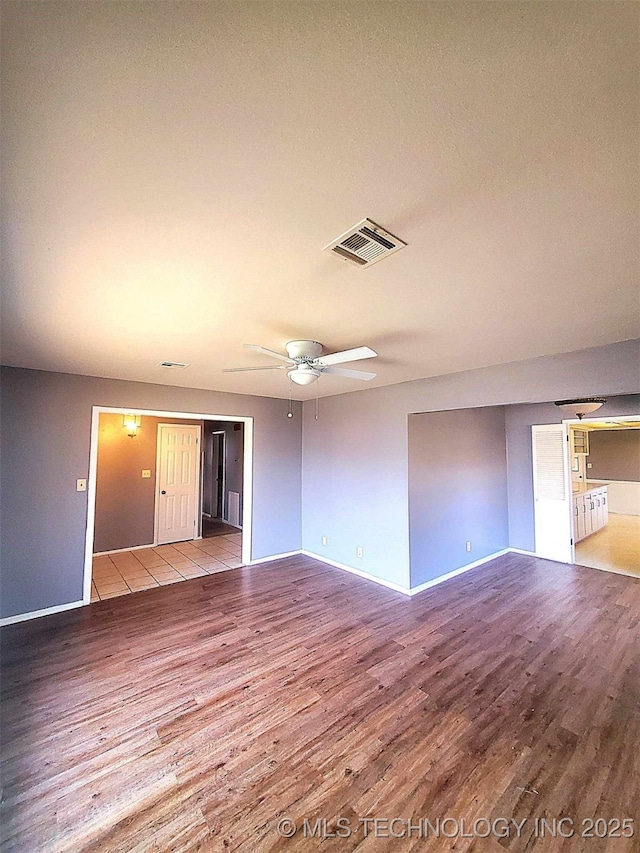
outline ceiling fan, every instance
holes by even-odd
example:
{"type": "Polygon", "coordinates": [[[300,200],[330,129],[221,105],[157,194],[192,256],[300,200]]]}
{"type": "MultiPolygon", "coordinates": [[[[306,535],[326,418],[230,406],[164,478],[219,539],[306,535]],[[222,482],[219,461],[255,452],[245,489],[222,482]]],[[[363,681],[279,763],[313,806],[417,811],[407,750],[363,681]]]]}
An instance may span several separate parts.
{"type": "Polygon", "coordinates": [[[233,368],[223,370],[223,372],[236,372],[260,370],[286,370],[290,379],[299,385],[309,385],[318,379],[323,374],[368,381],[376,377],[375,373],[348,369],[333,366],[339,364],[376,357],[377,353],[369,347],[364,346],[322,356],[323,345],[315,341],[297,340],[286,344],[287,355],[257,345],[245,344],[245,347],[285,362],[283,365],[233,368]]]}

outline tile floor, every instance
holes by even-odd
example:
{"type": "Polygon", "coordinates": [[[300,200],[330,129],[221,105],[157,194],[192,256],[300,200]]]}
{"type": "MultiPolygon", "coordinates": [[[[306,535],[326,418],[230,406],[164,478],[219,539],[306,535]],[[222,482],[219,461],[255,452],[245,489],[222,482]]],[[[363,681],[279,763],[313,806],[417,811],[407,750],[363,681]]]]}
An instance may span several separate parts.
{"type": "Polygon", "coordinates": [[[582,565],[640,577],[640,516],[634,516],[610,513],[608,525],[587,537],[575,546],[575,563],[582,565]]]}
{"type": "Polygon", "coordinates": [[[210,574],[241,566],[241,532],[208,539],[203,539],[97,556],[93,560],[92,592],[91,597],[92,602],[210,574]]]}

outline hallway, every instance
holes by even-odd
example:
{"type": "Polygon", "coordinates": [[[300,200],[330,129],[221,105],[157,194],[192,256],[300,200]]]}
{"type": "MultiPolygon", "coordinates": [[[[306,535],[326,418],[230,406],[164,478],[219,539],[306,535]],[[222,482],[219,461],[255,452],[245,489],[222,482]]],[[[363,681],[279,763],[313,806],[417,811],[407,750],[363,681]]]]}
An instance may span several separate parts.
{"type": "Polygon", "coordinates": [[[94,557],[93,562],[91,602],[98,601],[193,578],[213,574],[242,566],[241,555],[241,532],[209,538],[159,546],[118,552],[94,557]]]}

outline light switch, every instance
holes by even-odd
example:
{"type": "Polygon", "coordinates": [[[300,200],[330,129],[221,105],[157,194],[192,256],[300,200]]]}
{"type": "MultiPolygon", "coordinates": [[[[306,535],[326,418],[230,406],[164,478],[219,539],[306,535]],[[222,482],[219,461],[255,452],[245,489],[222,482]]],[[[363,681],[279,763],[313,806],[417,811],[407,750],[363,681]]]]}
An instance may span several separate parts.
{"type": "Polygon", "coordinates": [[[142,479],[146,479],[151,477],[151,470],[149,469],[142,469],[142,479]]]}
{"type": "Polygon", "coordinates": [[[77,479],[76,484],[76,488],[77,492],[86,492],[87,488],[87,480],[85,479],[77,479]]]}

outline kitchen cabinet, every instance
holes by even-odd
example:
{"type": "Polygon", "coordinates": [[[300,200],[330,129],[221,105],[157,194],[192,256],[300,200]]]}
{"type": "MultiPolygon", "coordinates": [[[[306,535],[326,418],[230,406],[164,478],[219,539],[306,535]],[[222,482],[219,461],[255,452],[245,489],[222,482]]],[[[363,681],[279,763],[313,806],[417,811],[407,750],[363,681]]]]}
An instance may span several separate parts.
{"type": "Polygon", "coordinates": [[[572,448],[573,455],[582,455],[584,456],[589,455],[589,439],[587,430],[575,428],[571,428],[572,448]]]}
{"type": "Polygon", "coordinates": [[[579,493],[573,496],[574,538],[575,544],[605,526],[608,522],[608,499],[607,486],[598,486],[587,491],[579,493]]]}

